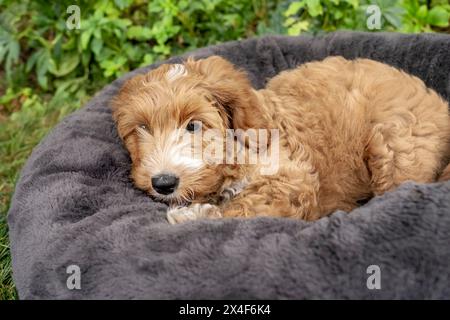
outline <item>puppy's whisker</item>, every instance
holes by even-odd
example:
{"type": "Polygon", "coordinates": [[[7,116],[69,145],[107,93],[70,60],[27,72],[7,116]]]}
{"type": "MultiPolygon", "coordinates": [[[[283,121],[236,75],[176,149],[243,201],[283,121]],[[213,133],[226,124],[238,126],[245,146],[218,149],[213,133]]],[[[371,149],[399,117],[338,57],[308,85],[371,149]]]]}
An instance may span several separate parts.
{"type": "Polygon", "coordinates": [[[187,188],[186,191],[188,193],[187,197],[188,196],[191,201],[194,197],[195,195],[195,194],[194,190],[191,188],[187,188]]]}

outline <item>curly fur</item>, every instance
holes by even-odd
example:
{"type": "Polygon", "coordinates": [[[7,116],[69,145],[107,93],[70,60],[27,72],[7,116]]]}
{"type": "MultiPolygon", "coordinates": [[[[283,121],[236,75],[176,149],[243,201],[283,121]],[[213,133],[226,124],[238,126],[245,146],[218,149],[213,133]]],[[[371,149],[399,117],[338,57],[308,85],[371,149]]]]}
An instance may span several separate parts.
{"type": "MultiPolygon", "coordinates": [[[[273,215],[314,220],[329,214],[338,209],[348,211],[356,207],[360,201],[393,189],[403,182],[409,180],[426,183],[436,181],[448,161],[449,155],[450,120],[447,103],[419,79],[387,65],[367,59],[347,60],[341,57],[331,57],[319,62],[311,62],[281,73],[269,81],[265,89],[257,90],[253,89],[246,75],[221,57],[215,56],[200,60],[188,59],[184,64],[185,70],[174,77],[165,77],[172,67],[166,64],[146,74],[132,78],[123,87],[113,102],[113,113],[119,133],[130,153],[133,163],[132,176],[136,186],[163,201],[176,204],[193,202],[191,214],[177,208],[169,210],[169,220],[174,223],[201,217],[273,215]],[[280,130],[279,171],[274,175],[261,175],[254,165],[205,164],[198,168],[188,168],[182,164],[168,168],[181,178],[177,193],[168,197],[162,197],[153,190],[150,182],[151,176],[160,170],[164,157],[154,153],[170,143],[170,134],[175,129],[183,128],[193,119],[201,121],[209,128],[217,128],[224,134],[227,128],[259,128],[280,130]],[[244,179],[249,181],[242,191],[230,200],[211,205],[230,185],[244,179]],[[141,123],[150,129],[146,131],[140,128],[141,123]],[[151,165],[143,159],[154,159],[151,165]],[[210,203],[202,207],[199,203],[210,203]]],[[[440,179],[450,178],[448,167],[440,179]]]]}

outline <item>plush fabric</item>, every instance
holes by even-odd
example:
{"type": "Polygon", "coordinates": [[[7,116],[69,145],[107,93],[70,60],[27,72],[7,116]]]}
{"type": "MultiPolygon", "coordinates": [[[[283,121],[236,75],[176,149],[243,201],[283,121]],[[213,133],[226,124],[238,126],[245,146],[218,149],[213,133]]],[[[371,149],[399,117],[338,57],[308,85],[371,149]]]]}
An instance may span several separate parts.
{"type": "MultiPolygon", "coordinates": [[[[290,219],[263,218],[198,221],[170,226],[166,220],[166,206],[153,201],[142,192],[134,188],[129,178],[130,159],[117,135],[108,104],[126,78],[153,68],[156,64],[130,73],[103,89],[85,107],[66,118],[35,148],[20,176],[8,215],[14,278],[21,299],[59,298],[192,299],[246,298],[273,299],[361,298],[366,299],[450,298],[450,183],[420,184],[406,183],[397,190],[376,198],[350,213],[338,212],[312,223],[290,219]],[[78,265],[81,270],[81,290],[69,290],[66,285],[68,265],[78,265]],[[379,265],[381,274],[381,289],[369,290],[366,285],[369,265],[379,265]]],[[[218,54],[247,70],[255,87],[261,88],[271,76],[305,62],[320,59],[330,55],[342,55],[347,58],[366,57],[385,62],[418,76],[445,98],[450,99],[450,35],[431,35],[373,34],[345,32],[316,37],[268,37],[228,43],[199,50],[190,54],[200,57],[218,54]]]]}

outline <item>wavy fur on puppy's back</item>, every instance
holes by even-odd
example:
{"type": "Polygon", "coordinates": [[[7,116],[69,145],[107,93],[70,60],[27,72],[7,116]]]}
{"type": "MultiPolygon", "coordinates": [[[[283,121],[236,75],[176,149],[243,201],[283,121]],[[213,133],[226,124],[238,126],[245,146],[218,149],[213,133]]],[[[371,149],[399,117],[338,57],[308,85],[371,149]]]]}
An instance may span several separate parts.
{"type": "Polygon", "coordinates": [[[349,211],[356,206],[358,201],[374,194],[379,195],[396,187],[404,181],[411,180],[422,183],[434,182],[448,163],[450,128],[450,119],[448,113],[448,104],[434,91],[426,87],[423,81],[400,70],[376,61],[365,59],[347,60],[341,57],[329,57],[324,60],[304,64],[293,70],[284,72],[269,81],[267,89],[274,93],[282,102],[276,112],[286,136],[282,135],[293,154],[292,159],[299,159],[296,150],[309,150],[313,164],[319,174],[319,198],[322,214],[338,209],[349,211]]]}

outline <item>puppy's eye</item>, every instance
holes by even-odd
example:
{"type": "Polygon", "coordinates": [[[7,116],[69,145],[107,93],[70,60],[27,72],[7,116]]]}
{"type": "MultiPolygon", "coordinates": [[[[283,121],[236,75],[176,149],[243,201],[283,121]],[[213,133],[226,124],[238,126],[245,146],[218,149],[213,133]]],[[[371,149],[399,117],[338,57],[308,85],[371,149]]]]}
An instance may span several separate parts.
{"type": "Polygon", "coordinates": [[[199,131],[201,128],[201,122],[199,121],[190,121],[186,127],[186,130],[192,133],[199,131]]]}
{"type": "Polygon", "coordinates": [[[139,127],[140,128],[148,132],[150,132],[149,127],[145,124],[140,124],[139,127]]]}

